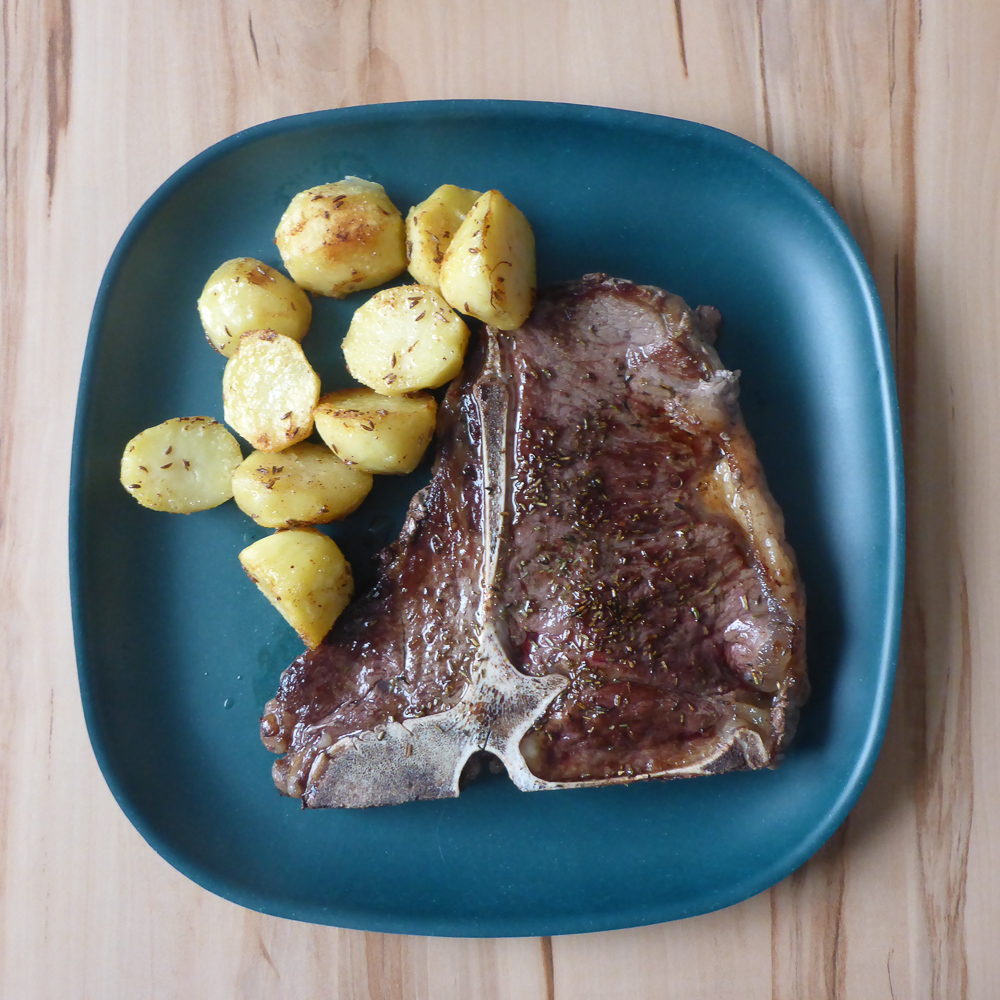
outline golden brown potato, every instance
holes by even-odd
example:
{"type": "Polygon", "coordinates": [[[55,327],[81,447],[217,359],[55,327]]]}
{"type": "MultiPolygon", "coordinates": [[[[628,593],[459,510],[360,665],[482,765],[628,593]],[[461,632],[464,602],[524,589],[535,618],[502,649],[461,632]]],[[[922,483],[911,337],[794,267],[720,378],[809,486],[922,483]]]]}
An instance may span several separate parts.
{"type": "Polygon", "coordinates": [[[270,452],[280,451],[308,437],[313,429],[312,412],[319,398],[320,380],[308,362],[299,344],[292,339],[270,331],[250,331],[241,337],[238,348],[226,365],[223,378],[224,417],[227,423],[259,451],[270,452]]]}
{"type": "Polygon", "coordinates": [[[239,559],[246,572],[264,595],[296,631],[310,649],[318,646],[353,596],[353,579],[350,566],[333,540],[315,528],[294,528],[277,532],[257,541],[241,551],[239,559]]]}
{"type": "Polygon", "coordinates": [[[209,342],[220,353],[229,358],[235,352],[240,336],[246,331],[269,329],[298,341],[303,339],[310,325],[312,309],[308,295],[285,275],[256,259],[243,257],[224,262],[209,278],[198,301],[198,311],[209,342]]]}
{"type": "Polygon", "coordinates": [[[354,177],[348,177],[340,181],[311,188],[295,196],[282,217],[276,231],[275,241],[287,269],[295,281],[304,288],[323,295],[341,298],[352,292],[377,286],[397,276],[406,268],[404,221],[380,184],[354,177]]]}
{"type": "Polygon", "coordinates": [[[361,383],[383,395],[403,395],[418,389],[439,387],[450,380],[460,371],[469,336],[467,325],[434,289],[419,285],[406,285],[381,290],[356,311],[342,346],[349,372],[361,383]]]}
{"type": "Polygon", "coordinates": [[[436,189],[427,199],[410,209],[406,219],[406,243],[408,270],[417,283],[439,289],[440,266],[452,238],[481,193],[449,184],[445,184],[436,189]]]}
{"type": "Polygon", "coordinates": [[[444,256],[440,270],[440,287],[443,296],[454,308],[503,330],[516,329],[524,323],[534,305],[536,289],[536,270],[534,236],[526,217],[498,191],[492,190],[484,193],[476,202],[455,234],[444,256]]]}
{"type": "Polygon", "coordinates": [[[315,427],[331,450],[352,466],[379,474],[405,474],[413,471],[420,462],[433,436],[436,420],[437,403],[432,395],[422,392],[403,396],[387,397],[367,388],[337,390],[322,397],[314,412],[315,427]]]}
{"type": "Polygon", "coordinates": [[[184,514],[217,506],[232,497],[232,473],[242,460],[239,444],[226,428],[210,417],[197,416],[170,419],[135,436],[126,446],[121,462],[121,481],[126,490],[142,505],[151,509],[184,514]]]}
{"type": "Polygon", "coordinates": [[[264,527],[282,528],[327,523],[345,517],[358,508],[371,489],[373,480],[369,472],[348,465],[324,445],[305,442],[286,448],[279,454],[255,451],[237,467],[232,476],[233,495],[239,508],[264,527]]]}

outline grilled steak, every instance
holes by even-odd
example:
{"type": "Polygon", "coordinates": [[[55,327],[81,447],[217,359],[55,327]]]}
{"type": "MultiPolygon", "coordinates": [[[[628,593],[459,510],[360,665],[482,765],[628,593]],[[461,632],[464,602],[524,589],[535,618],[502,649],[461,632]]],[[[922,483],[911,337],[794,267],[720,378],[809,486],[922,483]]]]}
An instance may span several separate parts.
{"type": "Polygon", "coordinates": [[[488,328],[441,408],[438,461],[430,485],[415,497],[399,540],[384,553],[379,582],[343,614],[320,649],[303,654],[286,671],[262,721],[262,740],[281,757],[273,768],[277,788],[311,806],[366,806],[457,795],[463,766],[481,750],[496,755],[520,789],[561,788],[774,766],[793,732],[798,709],[806,697],[803,596],[791,552],[737,406],[737,375],[723,368],[712,346],[719,317],[714,309],[691,310],[675,295],[598,275],[545,292],[527,324],[510,334],[488,328]]]}

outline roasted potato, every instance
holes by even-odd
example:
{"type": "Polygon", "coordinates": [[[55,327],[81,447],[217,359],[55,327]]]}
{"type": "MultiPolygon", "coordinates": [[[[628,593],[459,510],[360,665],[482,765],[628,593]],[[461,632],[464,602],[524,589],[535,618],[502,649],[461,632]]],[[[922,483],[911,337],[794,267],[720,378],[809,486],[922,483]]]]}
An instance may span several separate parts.
{"type": "Polygon", "coordinates": [[[255,259],[243,257],[227,261],[214,271],[205,286],[197,304],[200,317],[209,341],[218,352],[229,358],[235,352],[240,336],[247,331],[269,329],[298,341],[302,340],[309,328],[312,311],[311,303],[305,291],[279,271],[255,259]]]}
{"type": "Polygon", "coordinates": [[[320,381],[296,340],[270,331],[252,331],[242,335],[237,349],[226,365],[223,378],[224,417],[227,423],[260,452],[278,452],[308,437],[313,427],[312,412],[319,398],[320,381]]]}
{"type": "Polygon", "coordinates": [[[459,373],[470,334],[464,322],[434,289],[419,285],[406,285],[381,290],[355,312],[343,344],[343,350],[348,369],[357,380],[380,394],[390,396],[403,395],[418,389],[439,387],[459,373]]]}
{"type": "Polygon", "coordinates": [[[311,188],[295,196],[280,220],[274,239],[287,269],[297,283],[308,290],[327,296],[341,298],[352,292],[373,287],[390,280],[406,269],[404,221],[380,184],[354,177],[348,177],[340,181],[311,188]]]}
{"type": "Polygon", "coordinates": [[[410,209],[406,219],[406,237],[407,267],[415,282],[439,289],[440,266],[452,238],[481,193],[449,184],[445,184],[436,189],[427,199],[410,209]]]}
{"type": "Polygon", "coordinates": [[[526,217],[497,190],[484,192],[472,207],[450,243],[440,267],[440,287],[442,295],[454,308],[503,330],[516,329],[525,322],[534,304],[536,289],[536,270],[534,236],[526,217]]]}
{"type": "Polygon", "coordinates": [[[306,527],[279,531],[256,542],[241,551],[239,559],[248,576],[299,635],[310,649],[318,646],[353,596],[353,579],[350,566],[335,542],[317,529],[306,527]]]}
{"type": "Polygon", "coordinates": [[[401,396],[387,397],[367,388],[337,390],[322,397],[314,412],[315,427],[331,450],[351,466],[379,474],[405,474],[413,471],[421,460],[433,436],[436,420],[437,405],[433,396],[424,392],[401,396]]]}
{"type": "Polygon", "coordinates": [[[357,509],[372,488],[371,473],[346,464],[325,445],[304,442],[287,448],[279,454],[255,451],[237,467],[232,476],[233,495],[239,507],[258,523],[266,527],[283,528],[326,523],[345,517],[357,509]]]}
{"type": "Polygon", "coordinates": [[[217,506],[232,497],[232,472],[243,460],[238,442],[224,426],[210,417],[195,416],[170,419],[133,437],[126,447],[121,462],[121,481],[126,490],[142,505],[151,509],[176,513],[189,513],[217,506]]]}

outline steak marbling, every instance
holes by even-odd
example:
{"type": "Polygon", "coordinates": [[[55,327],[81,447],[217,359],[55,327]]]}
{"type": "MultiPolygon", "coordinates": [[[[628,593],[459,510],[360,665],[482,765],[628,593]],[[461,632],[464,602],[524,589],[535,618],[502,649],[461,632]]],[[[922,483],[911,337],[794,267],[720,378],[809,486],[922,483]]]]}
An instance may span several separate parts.
{"type": "Polygon", "coordinates": [[[715,309],[690,310],[677,296],[598,274],[544,293],[526,325],[509,334],[488,327],[441,409],[438,458],[431,484],[414,498],[400,539],[384,553],[376,587],[344,612],[322,646],[301,656],[286,671],[261,723],[264,743],[282,756],[273,768],[277,788],[311,806],[366,806],[457,795],[463,767],[480,750],[497,755],[522,790],[573,787],[773,766],[790,738],[808,689],[804,659],[804,600],[793,557],[736,404],[737,376],[723,368],[712,346],[719,317],[715,309]]]}

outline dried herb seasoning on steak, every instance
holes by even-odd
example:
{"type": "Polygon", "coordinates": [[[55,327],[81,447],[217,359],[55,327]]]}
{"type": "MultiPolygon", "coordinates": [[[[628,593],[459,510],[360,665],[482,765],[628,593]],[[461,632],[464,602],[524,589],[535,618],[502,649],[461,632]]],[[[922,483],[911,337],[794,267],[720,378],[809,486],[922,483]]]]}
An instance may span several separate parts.
{"type": "Polygon", "coordinates": [[[737,408],[737,376],[723,368],[712,346],[719,317],[714,309],[691,310],[676,295],[597,274],[544,292],[526,325],[514,332],[487,329],[442,406],[437,464],[430,485],[415,497],[400,539],[384,553],[379,582],[344,613],[322,646],[288,667],[261,723],[264,743],[281,755],[274,768],[276,786],[310,806],[367,806],[457,795],[463,767],[482,750],[498,756],[519,788],[535,791],[774,766],[793,733],[798,710],[808,693],[804,659],[804,598],[783,525],[737,408]]]}

